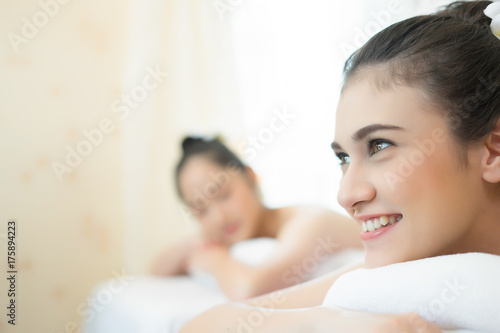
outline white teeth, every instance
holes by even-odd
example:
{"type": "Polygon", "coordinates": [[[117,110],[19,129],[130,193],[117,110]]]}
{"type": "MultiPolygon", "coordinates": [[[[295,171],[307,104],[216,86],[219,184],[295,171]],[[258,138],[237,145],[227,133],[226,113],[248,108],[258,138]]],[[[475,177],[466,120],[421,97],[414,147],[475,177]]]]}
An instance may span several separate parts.
{"type": "Polygon", "coordinates": [[[380,217],[380,221],[381,225],[385,226],[389,223],[389,219],[385,216],[381,216],[383,217],[380,217]]]}
{"type": "Polygon", "coordinates": [[[368,231],[374,231],[375,229],[375,227],[372,221],[370,220],[369,219],[366,223],[368,231]]]}
{"type": "Polygon", "coordinates": [[[396,216],[393,215],[389,217],[387,216],[381,216],[380,218],[376,218],[361,222],[362,230],[364,232],[371,232],[386,226],[391,225],[401,220],[403,216],[399,215],[396,218],[396,216]]]}

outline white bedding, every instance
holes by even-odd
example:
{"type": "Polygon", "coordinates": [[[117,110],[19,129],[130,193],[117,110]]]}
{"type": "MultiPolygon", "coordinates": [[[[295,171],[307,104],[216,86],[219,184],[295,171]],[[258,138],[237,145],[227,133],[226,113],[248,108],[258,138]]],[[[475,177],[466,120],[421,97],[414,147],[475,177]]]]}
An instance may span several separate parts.
{"type": "MultiPolygon", "coordinates": [[[[83,333],[158,333],[177,332],[184,323],[194,315],[227,300],[222,293],[205,287],[187,277],[174,277],[164,278],[145,276],[139,276],[130,282],[122,292],[115,294],[111,301],[103,306],[101,311],[95,311],[95,317],[88,321],[83,323],[83,333]]],[[[106,288],[106,282],[96,288],[93,295],[98,295],[102,288],[106,288]]]]}
{"type": "MultiPolygon", "coordinates": [[[[142,276],[134,277],[121,292],[114,294],[111,300],[99,307],[99,311],[94,311],[92,316],[87,316],[82,324],[82,333],[173,333],[178,331],[183,324],[191,318],[209,308],[226,301],[226,297],[218,290],[216,282],[213,278],[201,272],[193,272],[192,276],[162,278],[158,277],[142,276]]],[[[233,257],[250,265],[257,265],[264,262],[276,248],[276,240],[268,238],[245,241],[233,246],[231,253],[233,257]]],[[[311,275],[311,279],[363,257],[363,252],[358,250],[345,250],[320,263],[315,271],[311,275]]],[[[95,299],[111,284],[109,280],[96,287],[91,297],[95,299]]]]}
{"type": "Polygon", "coordinates": [[[372,269],[359,269],[345,274],[332,285],[323,303],[326,306],[336,306],[354,310],[378,313],[399,313],[412,312],[417,313],[427,320],[436,323],[444,332],[465,333],[500,333],[500,256],[481,253],[467,253],[429,258],[390,265],[372,269]]]}

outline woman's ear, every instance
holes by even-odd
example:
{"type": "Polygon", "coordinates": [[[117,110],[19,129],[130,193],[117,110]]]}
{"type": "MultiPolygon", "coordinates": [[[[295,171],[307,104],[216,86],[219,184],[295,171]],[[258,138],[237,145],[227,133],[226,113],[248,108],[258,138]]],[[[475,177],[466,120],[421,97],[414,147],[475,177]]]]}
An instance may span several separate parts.
{"type": "Polygon", "coordinates": [[[258,182],[258,177],[251,167],[247,166],[246,167],[246,172],[249,179],[252,184],[252,185],[256,186],[258,182]]]}
{"type": "Polygon", "coordinates": [[[483,179],[490,183],[500,183],[500,118],[496,124],[493,130],[484,142],[486,150],[483,160],[483,179]]]}

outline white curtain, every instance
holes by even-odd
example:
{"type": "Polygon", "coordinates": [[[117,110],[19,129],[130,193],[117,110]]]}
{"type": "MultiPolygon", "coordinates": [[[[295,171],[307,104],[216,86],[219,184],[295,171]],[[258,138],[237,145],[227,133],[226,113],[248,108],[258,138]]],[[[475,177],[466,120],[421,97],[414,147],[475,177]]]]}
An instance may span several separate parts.
{"type": "Polygon", "coordinates": [[[321,204],[342,212],[336,201],[340,172],[329,145],[334,136],[335,110],[341,85],[343,65],[348,56],[374,34],[390,24],[415,14],[433,10],[438,1],[400,1],[396,0],[370,1],[362,0],[348,1],[315,0],[311,1],[276,0],[272,1],[243,1],[230,12],[226,12],[227,20],[231,19],[242,108],[247,138],[243,138],[243,147],[250,147],[251,137],[262,136],[257,142],[260,146],[242,155],[250,157],[250,163],[262,177],[262,186],[266,201],[271,205],[284,205],[294,203],[321,204]],[[276,109],[287,109],[294,117],[282,131],[274,135],[273,140],[268,140],[266,135],[268,124],[276,109]]]}

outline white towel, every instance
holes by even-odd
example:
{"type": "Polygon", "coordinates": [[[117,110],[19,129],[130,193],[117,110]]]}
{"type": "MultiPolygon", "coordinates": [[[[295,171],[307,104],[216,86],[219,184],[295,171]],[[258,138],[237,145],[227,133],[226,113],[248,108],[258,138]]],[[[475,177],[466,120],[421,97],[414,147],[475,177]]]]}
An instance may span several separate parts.
{"type": "Polygon", "coordinates": [[[359,269],[342,276],[333,284],[326,296],[323,305],[341,307],[361,311],[376,313],[398,313],[415,312],[427,320],[435,323],[445,332],[463,332],[500,333],[500,256],[481,253],[468,253],[442,256],[395,264],[371,269],[359,269]]]}

